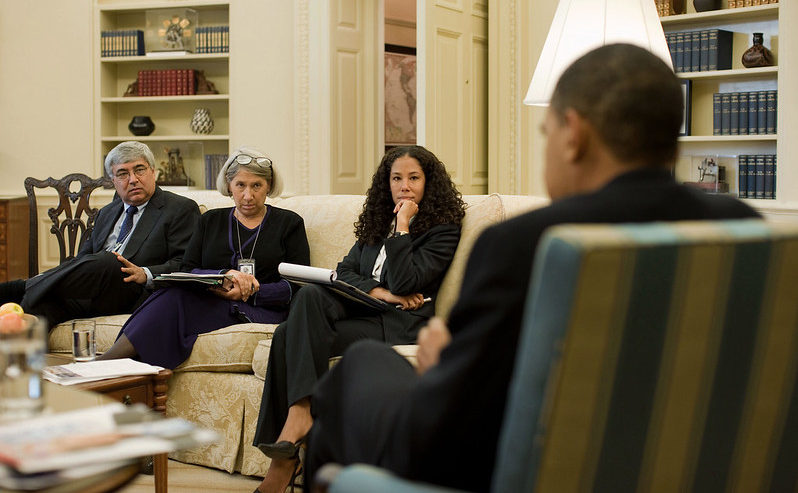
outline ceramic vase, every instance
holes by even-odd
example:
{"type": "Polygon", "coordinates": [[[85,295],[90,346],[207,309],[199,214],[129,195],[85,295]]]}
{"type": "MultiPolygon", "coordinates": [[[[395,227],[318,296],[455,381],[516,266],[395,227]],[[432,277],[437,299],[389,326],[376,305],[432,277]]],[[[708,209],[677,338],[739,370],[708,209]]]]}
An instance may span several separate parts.
{"type": "Polygon", "coordinates": [[[134,116],[128,126],[129,131],[134,135],[139,136],[146,136],[151,134],[154,130],[155,126],[149,116],[134,116]]]}
{"type": "Polygon", "coordinates": [[[190,127],[192,131],[197,134],[210,134],[214,128],[214,122],[207,108],[196,108],[191,121],[190,127]]]}
{"type": "Polygon", "coordinates": [[[753,45],[744,52],[742,56],[742,63],[746,68],[772,66],[774,63],[773,55],[771,51],[763,45],[763,33],[753,33],[753,45]]]}
{"type": "Polygon", "coordinates": [[[698,12],[702,12],[706,11],[717,10],[721,8],[721,0],[693,0],[695,10],[698,12]]]}

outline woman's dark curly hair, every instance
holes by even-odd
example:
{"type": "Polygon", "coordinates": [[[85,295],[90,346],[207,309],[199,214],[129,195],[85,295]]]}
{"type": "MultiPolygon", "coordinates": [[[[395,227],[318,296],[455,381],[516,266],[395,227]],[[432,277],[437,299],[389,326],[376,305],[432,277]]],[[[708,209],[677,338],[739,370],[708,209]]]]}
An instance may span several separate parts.
{"type": "Polygon", "coordinates": [[[359,242],[370,245],[377,244],[389,234],[389,228],[395,216],[393,210],[395,206],[392,196],[389,182],[392,165],[399,157],[408,156],[418,160],[424,173],[425,181],[424,194],[415,218],[411,224],[410,232],[414,235],[424,233],[432,227],[441,224],[453,224],[460,225],[465,214],[465,204],[441,161],[431,152],[421,146],[400,146],[391,149],[385,154],[373,176],[372,183],[368,191],[363,210],[355,224],[355,234],[359,242]]]}

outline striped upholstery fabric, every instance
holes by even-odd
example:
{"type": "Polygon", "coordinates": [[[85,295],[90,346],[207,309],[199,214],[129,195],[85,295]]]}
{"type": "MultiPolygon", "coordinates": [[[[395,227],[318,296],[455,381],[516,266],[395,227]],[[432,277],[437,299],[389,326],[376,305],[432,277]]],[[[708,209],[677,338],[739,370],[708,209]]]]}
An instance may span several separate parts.
{"type": "Polygon", "coordinates": [[[798,472],[798,393],[795,388],[798,365],[798,226],[753,220],[622,225],[564,225],[550,229],[539,246],[492,487],[495,492],[657,491],[796,491],[798,472]]]}

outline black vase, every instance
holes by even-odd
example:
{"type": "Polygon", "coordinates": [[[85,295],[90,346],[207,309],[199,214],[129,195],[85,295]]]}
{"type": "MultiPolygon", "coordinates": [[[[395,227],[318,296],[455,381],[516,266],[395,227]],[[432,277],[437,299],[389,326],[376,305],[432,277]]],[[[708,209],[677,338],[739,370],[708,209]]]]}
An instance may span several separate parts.
{"type": "Polygon", "coordinates": [[[133,135],[140,136],[146,136],[151,134],[154,130],[155,126],[149,116],[134,116],[130,123],[129,122],[128,128],[133,135]]]}
{"type": "Polygon", "coordinates": [[[706,11],[717,10],[721,8],[721,0],[693,0],[694,5],[696,12],[702,12],[706,11]]]}
{"type": "Polygon", "coordinates": [[[772,52],[763,45],[763,33],[753,33],[753,44],[742,55],[742,65],[747,68],[771,66],[774,64],[774,60],[772,52]]]}

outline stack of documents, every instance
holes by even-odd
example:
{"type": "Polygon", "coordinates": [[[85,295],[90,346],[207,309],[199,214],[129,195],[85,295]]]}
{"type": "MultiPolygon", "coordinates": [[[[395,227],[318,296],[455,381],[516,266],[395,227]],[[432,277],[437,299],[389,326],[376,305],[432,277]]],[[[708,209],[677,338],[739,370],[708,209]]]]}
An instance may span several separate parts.
{"type": "Polygon", "coordinates": [[[156,374],[164,368],[136,361],[129,358],[108,360],[74,363],[45,367],[42,371],[42,377],[52,382],[63,385],[71,385],[125,376],[130,376],[156,374]]]}

